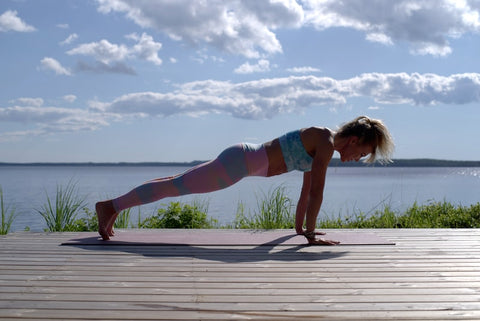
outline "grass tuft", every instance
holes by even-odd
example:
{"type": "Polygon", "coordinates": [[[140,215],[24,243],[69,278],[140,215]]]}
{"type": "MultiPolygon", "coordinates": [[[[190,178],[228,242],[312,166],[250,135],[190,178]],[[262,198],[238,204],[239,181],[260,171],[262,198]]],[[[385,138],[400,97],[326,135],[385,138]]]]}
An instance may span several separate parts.
{"type": "Polygon", "coordinates": [[[114,225],[115,228],[119,228],[126,229],[130,227],[134,227],[131,225],[130,218],[131,208],[125,210],[120,212],[114,224],[114,225]]]}
{"type": "Polygon", "coordinates": [[[293,228],[295,225],[295,220],[292,209],[293,209],[294,205],[292,201],[287,195],[283,186],[279,186],[268,192],[268,194],[263,194],[261,198],[257,198],[257,209],[252,216],[246,216],[245,213],[243,204],[238,204],[237,212],[234,224],[235,228],[250,229],[284,229],[293,228]]]}
{"type": "Polygon", "coordinates": [[[54,203],[47,193],[47,203],[43,205],[43,207],[37,211],[44,219],[47,225],[47,231],[53,232],[68,231],[75,230],[75,218],[78,213],[85,205],[85,197],[80,197],[76,192],[75,184],[70,181],[65,188],[61,186],[57,185],[55,200],[54,203]]]}
{"type": "Polygon", "coordinates": [[[1,186],[0,187],[0,202],[1,220],[0,231],[0,235],[5,235],[9,233],[12,224],[16,216],[15,210],[14,208],[10,209],[9,207],[5,205],[3,194],[3,190],[1,186]]]}

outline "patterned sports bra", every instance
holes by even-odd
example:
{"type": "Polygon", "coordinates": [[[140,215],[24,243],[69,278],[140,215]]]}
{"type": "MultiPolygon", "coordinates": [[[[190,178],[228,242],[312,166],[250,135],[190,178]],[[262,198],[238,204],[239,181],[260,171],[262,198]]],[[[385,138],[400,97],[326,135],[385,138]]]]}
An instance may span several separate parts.
{"type": "Polygon", "coordinates": [[[297,170],[306,172],[311,170],[313,159],[307,152],[301,140],[300,130],[296,130],[279,137],[279,140],[284,160],[287,167],[287,171],[297,170]]]}

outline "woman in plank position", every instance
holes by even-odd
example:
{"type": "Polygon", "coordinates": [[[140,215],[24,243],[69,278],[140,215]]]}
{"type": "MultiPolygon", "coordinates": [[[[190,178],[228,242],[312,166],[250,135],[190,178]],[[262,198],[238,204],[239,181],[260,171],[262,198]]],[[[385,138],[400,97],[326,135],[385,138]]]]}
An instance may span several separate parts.
{"type": "Polygon", "coordinates": [[[392,138],[383,122],[366,116],[362,116],[342,125],[336,132],[324,127],[311,127],[293,131],[271,141],[261,144],[242,143],[227,148],[215,159],[199,165],[179,175],[151,180],[146,182],[120,197],[96,203],[96,209],[99,225],[99,233],[105,241],[114,235],[113,226],[119,212],[128,208],[156,201],[164,198],[197,193],[205,193],[223,189],[234,184],[246,176],[259,176],[268,177],[298,170],[304,172],[302,189],[296,210],[296,233],[305,236],[310,244],[324,244],[333,245],[339,242],[315,237],[325,233],[315,231],[316,220],[322,203],[327,167],[335,151],[339,152],[342,162],[358,161],[369,154],[365,162],[372,163],[377,159],[388,162],[393,151],[394,145],[392,138]]]}

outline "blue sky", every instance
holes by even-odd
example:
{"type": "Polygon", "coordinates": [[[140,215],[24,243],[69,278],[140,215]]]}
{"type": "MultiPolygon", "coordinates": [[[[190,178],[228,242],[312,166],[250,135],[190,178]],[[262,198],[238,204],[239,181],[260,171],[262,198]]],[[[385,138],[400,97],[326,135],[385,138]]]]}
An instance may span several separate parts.
{"type": "Polygon", "coordinates": [[[385,1],[381,0],[319,1],[262,1],[62,0],[2,0],[0,6],[0,162],[117,162],[206,160],[214,157],[227,146],[244,141],[259,143],[272,139],[290,130],[314,125],[333,128],[359,115],[367,115],[384,120],[394,136],[396,144],[395,158],[430,158],[460,160],[480,160],[480,150],[478,146],[480,115],[478,108],[480,101],[480,1],[385,1]]]}

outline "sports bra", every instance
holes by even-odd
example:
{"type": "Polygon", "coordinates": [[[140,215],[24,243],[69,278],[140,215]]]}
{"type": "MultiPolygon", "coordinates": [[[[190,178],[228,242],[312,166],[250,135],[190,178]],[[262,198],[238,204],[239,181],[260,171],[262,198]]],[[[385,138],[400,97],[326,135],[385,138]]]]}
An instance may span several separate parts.
{"type": "Polygon", "coordinates": [[[311,170],[313,159],[307,152],[301,140],[300,130],[296,130],[288,133],[280,137],[279,136],[279,140],[284,160],[288,171],[297,170],[306,172],[311,170]]]}

